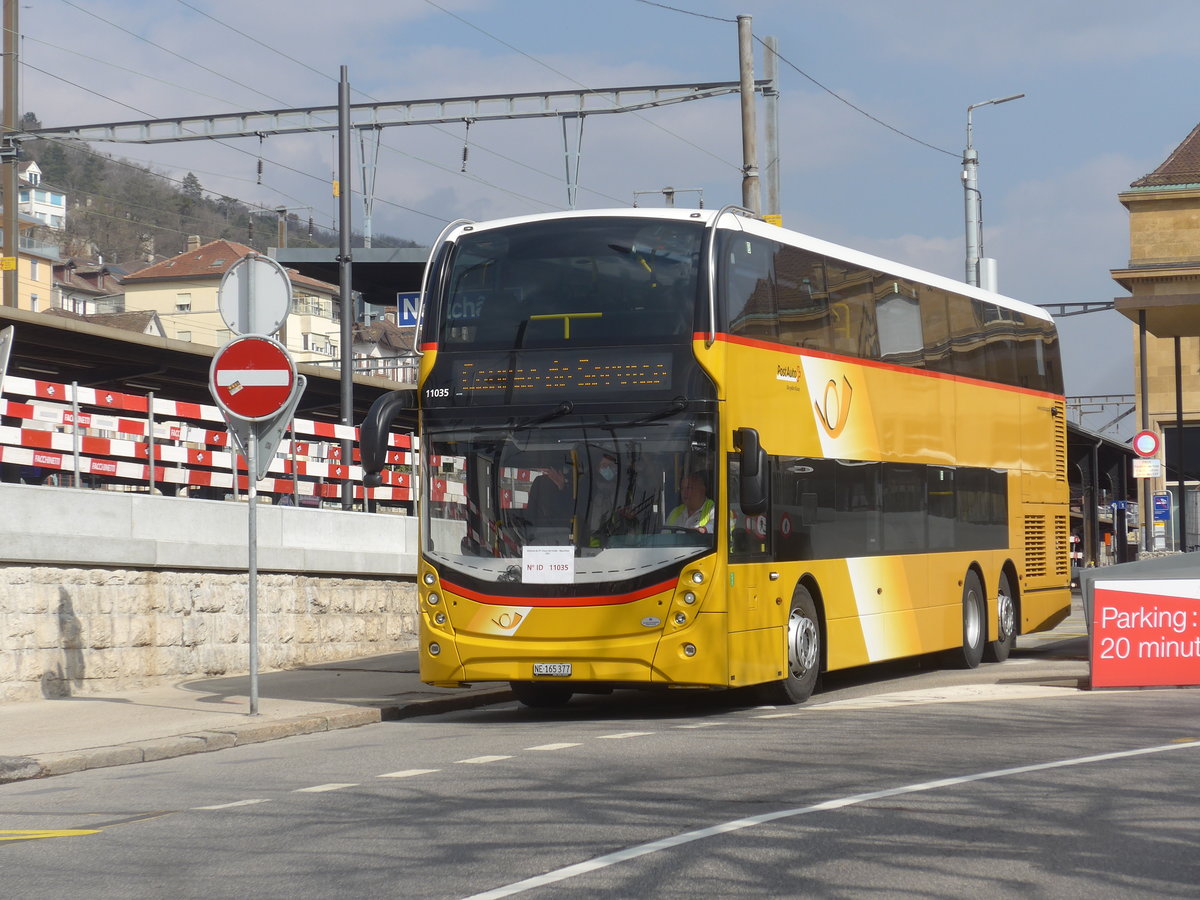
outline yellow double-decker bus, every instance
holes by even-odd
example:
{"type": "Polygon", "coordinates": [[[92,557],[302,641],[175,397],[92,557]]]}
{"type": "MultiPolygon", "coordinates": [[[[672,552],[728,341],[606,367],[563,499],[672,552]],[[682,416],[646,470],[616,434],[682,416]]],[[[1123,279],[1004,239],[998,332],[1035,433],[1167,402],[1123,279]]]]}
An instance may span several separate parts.
{"type": "Polygon", "coordinates": [[[1052,628],[1070,610],[1065,410],[1057,333],[1049,315],[1036,307],[764,223],[739,211],[633,209],[532,216],[448,227],[433,248],[424,286],[418,395],[382,397],[364,424],[363,463],[370,474],[383,466],[382,440],[399,408],[416,408],[420,432],[420,548],[418,570],[421,677],[436,686],[509,681],[517,698],[533,707],[563,704],[575,693],[637,687],[724,689],[757,686],[765,699],[791,703],[807,700],[822,672],[937,651],[959,667],[1006,659],[1018,634],[1052,628]]]}

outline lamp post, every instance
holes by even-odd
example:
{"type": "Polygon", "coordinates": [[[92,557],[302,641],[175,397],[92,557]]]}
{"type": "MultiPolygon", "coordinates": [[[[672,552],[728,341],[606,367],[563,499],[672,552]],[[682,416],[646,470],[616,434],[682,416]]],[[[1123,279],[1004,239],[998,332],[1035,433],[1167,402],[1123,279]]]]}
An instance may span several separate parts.
{"type": "Polygon", "coordinates": [[[967,106],[966,148],[964,152],[962,177],[965,195],[966,267],[966,282],[977,287],[979,283],[979,261],[982,250],[982,230],[980,200],[977,177],[978,157],[973,145],[972,111],[983,106],[995,105],[1023,98],[1026,94],[1021,93],[993,99],[967,106]]]}

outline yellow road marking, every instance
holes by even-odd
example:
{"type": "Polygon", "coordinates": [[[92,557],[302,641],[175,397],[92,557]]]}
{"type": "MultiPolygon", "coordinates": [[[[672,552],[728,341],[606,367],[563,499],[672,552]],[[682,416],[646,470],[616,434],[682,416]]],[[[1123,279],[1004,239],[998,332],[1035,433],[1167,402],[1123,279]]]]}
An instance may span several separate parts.
{"type": "Polygon", "coordinates": [[[48,838],[70,837],[87,835],[100,833],[100,830],[66,829],[58,830],[0,830],[0,841],[26,840],[48,838]]]}

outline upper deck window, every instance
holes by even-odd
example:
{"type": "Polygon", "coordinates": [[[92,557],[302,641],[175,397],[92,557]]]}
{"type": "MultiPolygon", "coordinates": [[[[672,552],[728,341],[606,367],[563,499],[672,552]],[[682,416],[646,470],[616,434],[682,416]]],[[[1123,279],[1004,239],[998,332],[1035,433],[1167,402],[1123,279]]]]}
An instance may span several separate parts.
{"type": "Polygon", "coordinates": [[[543,221],[466,234],[457,241],[441,298],[440,344],[447,349],[511,349],[679,343],[690,340],[693,331],[703,227],[701,223],[639,218],[596,218],[543,221]]]}

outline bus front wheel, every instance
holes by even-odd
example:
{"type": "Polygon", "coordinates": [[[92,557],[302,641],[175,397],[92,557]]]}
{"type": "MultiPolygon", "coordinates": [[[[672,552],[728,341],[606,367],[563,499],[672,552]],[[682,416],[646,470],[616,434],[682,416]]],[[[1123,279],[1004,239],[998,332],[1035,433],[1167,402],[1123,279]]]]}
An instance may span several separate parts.
{"type": "Polygon", "coordinates": [[[776,704],[798,704],[807,700],[815,689],[819,676],[821,657],[821,629],[816,605],[808,590],[800,585],[796,590],[792,600],[787,623],[787,673],[784,679],[761,686],[760,695],[765,702],[776,704]]]}
{"type": "Polygon", "coordinates": [[[948,667],[971,669],[978,667],[982,659],[987,636],[986,619],[986,606],[982,585],[977,574],[973,571],[968,571],[964,579],[962,598],[962,643],[960,647],[945,652],[945,660],[948,667]]]}
{"type": "Polygon", "coordinates": [[[573,692],[569,685],[558,683],[534,682],[510,682],[510,687],[515,699],[528,708],[541,709],[561,707],[567,704],[573,696],[573,692]]]}
{"type": "Polygon", "coordinates": [[[989,642],[986,646],[984,657],[988,662],[1002,662],[1008,658],[1015,644],[1017,630],[1015,601],[1007,573],[1000,576],[997,601],[997,640],[989,642]]]}

